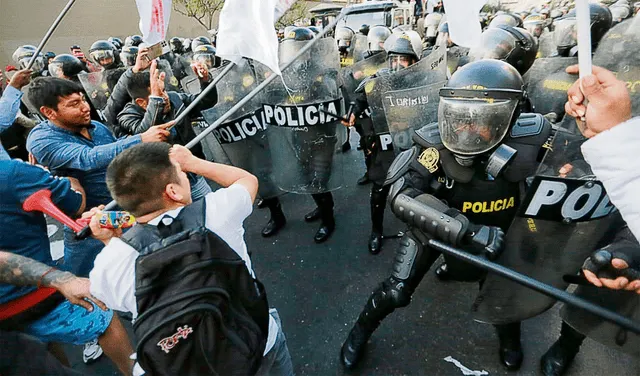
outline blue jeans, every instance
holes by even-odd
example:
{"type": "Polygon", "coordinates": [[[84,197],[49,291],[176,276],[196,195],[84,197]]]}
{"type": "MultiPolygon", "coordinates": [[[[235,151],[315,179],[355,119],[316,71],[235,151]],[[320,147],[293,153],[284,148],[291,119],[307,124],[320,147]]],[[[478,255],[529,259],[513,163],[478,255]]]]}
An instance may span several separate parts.
{"type": "Polygon", "coordinates": [[[285,336],[282,330],[282,324],[277,310],[271,309],[269,314],[273,316],[277,323],[279,328],[275,343],[270,351],[263,357],[261,365],[256,374],[256,376],[293,376],[294,374],[293,367],[285,336]]]}

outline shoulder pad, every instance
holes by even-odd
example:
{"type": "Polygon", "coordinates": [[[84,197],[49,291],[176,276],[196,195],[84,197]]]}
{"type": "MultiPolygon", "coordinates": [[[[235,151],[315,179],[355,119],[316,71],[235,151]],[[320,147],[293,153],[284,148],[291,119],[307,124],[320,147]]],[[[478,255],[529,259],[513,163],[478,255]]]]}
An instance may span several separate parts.
{"type": "Polygon", "coordinates": [[[515,139],[516,138],[532,136],[539,135],[542,131],[544,127],[544,123],[546,120],[541,114],[531,113],[526,113],[520,115],[513,126],[510,133],[510,137],[515,139]]]}
{"type": "Polygon", "coordinates": [[[430,147],[434,147],[440,150],[443,146],[437,122],[426,125],[419,129],[414,131],[412,136],[412,140],[419,145],[426,148],[430,147]]]}
{"type": "Polygon", "coordinates": [[[385,186],[392,184],[404,175],[409,169],[412,161],[417,158],[418,148],[415,146],[398,154],[389,168],[386,179],[384,183],[385,186]]]}

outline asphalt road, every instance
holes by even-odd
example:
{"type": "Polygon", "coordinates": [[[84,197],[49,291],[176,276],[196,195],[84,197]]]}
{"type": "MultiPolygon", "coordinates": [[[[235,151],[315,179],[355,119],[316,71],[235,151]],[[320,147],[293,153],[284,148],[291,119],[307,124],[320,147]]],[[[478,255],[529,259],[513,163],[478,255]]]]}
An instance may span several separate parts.
{"type": "MultiPolygon", "coordinates": [[[[364,171],[361,153],[355,150],[356,140],[352,139],[354,149],[344,155],[346,186],[335,192],[337,229],[328,243],[317,245],[312,240],[318,225],[303,222],[303,215],[314,208],[312,197],[289,194],[281,197],[288,220],[287,226],[277,237],[265,240],[260,235],[261,228],[268,221],[268,210],[255,210],[245,223],[247,244],[252,256],[256,272],[267,288],[270,305],[279,311],[297,375],[345,375],[338,359],[339,349],[370,293],[388,274],[398,240],[386,240],[382,254],[371,256],[366,249],[370,228],[368,199],[370,186],[358,186],[354,184],[364,171]]],[[[395,312],[385,320],[369,342],[367,357],[352,375],[538,375],[540,358],[559,335],[558,306],[537,318],[526,321],[523,326],[524,365],[520,371],[509,373],[500,366],[497,353],[497,338],[492,327],[474,322],[470,316],[470,308],[478,288],[476,283],[439,282],[431,270],[414,294],[412,305],[395,312]],[[451,361],[457,361],[473,373],[465,373],[451,361]]],[[[587,339],[567,376],[582,375],[632,376],[640,374],[640,360],[607,348],[587,339]]],[[[86,366],[82,363],[81,348],[69,346],[67,352],[74,368],[94,375],[110,375],[117,374],[112,364],[104,356],[94,364],[86,366]]],[[[387,211],[385,233],[393,233],[404,227],[387,211]]],[[[61,240],[60,229],[52,237],[53,242],[61,240]]]]}

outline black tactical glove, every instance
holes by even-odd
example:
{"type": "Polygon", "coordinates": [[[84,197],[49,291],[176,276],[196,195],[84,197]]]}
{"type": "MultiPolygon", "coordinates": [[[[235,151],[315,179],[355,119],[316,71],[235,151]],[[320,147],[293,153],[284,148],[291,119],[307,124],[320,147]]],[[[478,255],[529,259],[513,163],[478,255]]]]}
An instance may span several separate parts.
{"type": "Polygon", "coordinates": [[[598,278],[610,279],[614,280],[619,277],[626,277],[630,282],[636,280],[640,280],[640,247],[636,244],[626,242],[622,244],[613,244],[602,249],[595,251],[590,257],[585,260],[582,269],[590,271],[595,274],[598,278]],[[616,258],[624,261],[630,266],[625,269],[617,269],[610,263],[616,258]]]}
{"type": "Polygon", "coordinates": [[[504,233],[501,228],[492,226],[472,226],[472,229],[467,233],[466,238],[473,247],[484,253],[487,258],[491,260],[497,259],[502,252],[504,247],[504,233]]]}

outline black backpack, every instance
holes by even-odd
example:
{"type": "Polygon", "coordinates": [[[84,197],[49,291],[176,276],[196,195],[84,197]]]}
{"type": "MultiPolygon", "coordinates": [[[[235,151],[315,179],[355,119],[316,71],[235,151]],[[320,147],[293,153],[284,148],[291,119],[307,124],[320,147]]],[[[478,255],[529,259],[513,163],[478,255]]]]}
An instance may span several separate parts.
{"type": "Polygon", "coordinates": [[[205,200],[201,199],[184,208],[174,221],[165,219],[157,226],[139,224],[123,235],[122,240],[137,250],[139,255],[136,261],[136,297],[139,316],[133,326],[138,342],[136,349],[139,363],[148,375],[251,375],[257,372],[265,350],[269,323],[268,305],[263,285],[251,276],[241,257],[217,235],[205,228],[205,200]]]}

